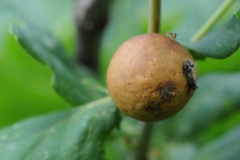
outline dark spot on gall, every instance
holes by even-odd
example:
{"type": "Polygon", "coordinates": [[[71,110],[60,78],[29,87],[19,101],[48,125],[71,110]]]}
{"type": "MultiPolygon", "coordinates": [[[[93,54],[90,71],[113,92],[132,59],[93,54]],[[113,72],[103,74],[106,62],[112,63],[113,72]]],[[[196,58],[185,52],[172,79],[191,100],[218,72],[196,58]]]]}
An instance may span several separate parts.
{"type": "Polygon", "coordinates": [[[155,92],[160,94],[160,96],[162,99],[162,103],[165,103],[171,101],[176,95],[175,90],[176,92],[176,87],[174,83],[170,81],[163,84],[161,82],[155,92]]]}
{"type": "Polygon", "coordinates": [[[155,99],[151,101],[146,105],[147,107],[145,108],[147,112],[148,111],[153,112],[161,110],[161,105],[164,103],[170,102],[176,95],[175,90],[176,92],[176,88],[174,83],[170,81],[165,83],[160,83],[156,89],[155,91],[150,92],[150,94],[155,94],[153,93],[160,95],[156,97],[155,98],[155,99]]]}
{"type": "Polygon", "coordinates": [[[176,73],[175,71],[173,74],[174,78],[176,74],[176,73]]]}
{"type": "Polygon", "coordinates": [[[150,104],[145,108],[147,112],[148,111],[153,112],[161,110],[161,104],[160,103],[158,104],[150,104]]]}
{"type": "Polygon", "coordinates": [[[196,90],[198,87],[195,80],[193,76],[193,70],[195,67],[194,63],[189,61],[190,60],[186,60],[183,65],[183,69],[186,76],[187,81],[190,88],[194,90],[196,90]]]}

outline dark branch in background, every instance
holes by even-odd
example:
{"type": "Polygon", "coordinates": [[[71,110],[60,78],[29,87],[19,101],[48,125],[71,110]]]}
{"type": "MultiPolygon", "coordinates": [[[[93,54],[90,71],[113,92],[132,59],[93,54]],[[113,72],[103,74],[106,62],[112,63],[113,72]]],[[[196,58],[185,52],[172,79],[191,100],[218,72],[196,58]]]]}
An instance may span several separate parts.
{"type": "Polygon", "coordinates": [[[108,22],[110,4],[113,0],[75,0],[74,5],[75,15],[75,19],[77,27],[77,38],[76,57],[78,62],[86,66],[96,73],[98,73],[98,66],[99,54],[101,42],[102,35],[105,28],[108,22]]]}

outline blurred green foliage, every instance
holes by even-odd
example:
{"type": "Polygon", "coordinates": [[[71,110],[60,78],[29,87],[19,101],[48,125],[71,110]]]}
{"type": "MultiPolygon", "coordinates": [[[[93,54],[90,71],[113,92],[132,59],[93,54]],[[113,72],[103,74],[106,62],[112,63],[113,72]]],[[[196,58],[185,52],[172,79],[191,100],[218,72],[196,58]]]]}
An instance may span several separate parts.
{"type": "Polygon", "coordinates": [[[107,90],[103,87],[100,84],[95,78],[95,77],[85,66],[79,65],[73,60],[68,57],[58,40],[49,33],[47,31],[43,31],[30,25],[28,27],[20,28],[16,25],[12,25],[10,31],[21,46],[34,58],[43,64],[47,65],[53,73],[53,86],[57,93],[63,97],[67,101],[74,106],[87,103],[100,98],[107,96],[107,90]]]}
{"type": "Polygon", "coordinates": [[[10,24],[14,22],[24,25],[20,20],[24,18],[42,28],[46,28],[58,36],[64,43],[69,52],[74,50],[72,44],[67,41],[71,38],[73,43],[73,25],[71,11],[71,3],[62,1],[54,1],[59,4],[56,9],[52,9],[54,2],[50,2],[46,0],[38,1],[34,2],[30,0],[24,2],[13,0],[11,1],[0,1],[0,45],[1,43],[0,52],[0,122],[0,126],[4,126],[30,116],[36,115],[68,107],[67,103],[62,100],[53,90],[50,82],[51,80],[49,69],[38,62],[32,60],[32,59],[19,45],[9,31],[10,24]],[[72,28],[69,30],[65,30],[62,32],[58,26],[72,28]]]}
{"type": "MultiPolygon", "coordinates": [[[[207,58],[203,60],[197,60],[197,64],[199,75],[199,88],[192,99],[182,111],[174,117],[156,124],[150,150],[148,154],[152,160],[158,159],[177,160],[181,159],[188,160],[197,159],[202,160],[235,159],[239,158],[240,131],[239,127],[240,121],[240,100],[239,86],[240,78],[239,74],[240,68],[240,51],[239,49],[231,56],[222,60],[207,58]]],[[[0,118],[0,126],[2,127],[27,117],[48,112],[67,108],[68,104],[55,94],[49,82],[51,75],[49,69],[31,58],[19,45],[8,31],[9,23],[16,23],[23,27],[26,25],[22,21],[47,31],[59,39],[62,43],[64,48],[70,57],[73,55],[75,44],[75,31],[74,26],[72,1],[56,0],[40,0],[36,1],[26,0],[24,2],[15,0],[1,0],[0,5],[0,118]]],[[[115,0],[112,9],[111,19],[104,35],[102,46],[100,61],[100,82],[106,86],[105,77],[108,64],[116,49],[126,40],[135,35],[142,34],[147,32],[148,15],[148,1],[144,0],[115,0]]],[[[201,26],[223,1],[210,1],[204,0],[200,1],[182,0],[163,0],[162,9],[162,24],[161,32],[168,30],[175,32],[179,34],[178,39],[188,40],[201,26]]],[[[130,159],[133,147],[136,143],[142,124],[141,122],[132,119],[128,117],[124,117],[120,125],[120,130],[115,129],[107,139],[105,145],[107,156],[110,159],[130,159]]],[[[238,9],[240,5],[240,1],[237,0],[234,5],[214,27],[211,31],[215,30],[225,23],[238,9]]]]}
{"type": "Polygon", "coordinates": [[[99,160],[104,159],[103,139],[108,135],[109,131],[119,123],[120,118],[119,113],[110,97],[106,97],[98,100],[78,107],[73,109],[31,118],[25,121],[23,121],[0,131],[0,136],[1,140],[0,145],[0,159],[3,160],[9,159],[10,160],[21,160],[25,159],[38,160],[44,159],[65,160],[75,160],[79,159],[88,160],[88,159],[95,160],[99,160]]]}

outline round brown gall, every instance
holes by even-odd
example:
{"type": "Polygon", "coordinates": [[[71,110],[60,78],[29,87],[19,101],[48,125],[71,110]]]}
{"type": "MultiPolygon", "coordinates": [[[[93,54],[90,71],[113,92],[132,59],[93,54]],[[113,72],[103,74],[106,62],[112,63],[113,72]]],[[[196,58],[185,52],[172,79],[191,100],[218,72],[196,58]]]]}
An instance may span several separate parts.
{"type": "Polygon", "coordinates": [[[110,63],[107,74],[107,84],[109,93],[118,108],[126,114],[136,119],[149,122],[162,120],[171,117],[184,107],[193,94],[197,87],[196,83],[197,75],[196,67],[193,58],[189,52],[177,42],[169,38],[156,33],[150,33],[136,36],[123,43],[115,53],[110,63]]]}

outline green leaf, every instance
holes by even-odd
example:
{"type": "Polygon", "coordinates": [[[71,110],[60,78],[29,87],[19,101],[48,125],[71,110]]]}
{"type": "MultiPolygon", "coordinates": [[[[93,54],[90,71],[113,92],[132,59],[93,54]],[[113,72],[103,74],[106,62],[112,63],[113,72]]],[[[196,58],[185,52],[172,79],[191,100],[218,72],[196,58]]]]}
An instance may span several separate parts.
{"type": "Polygon", "coordinates": [[[240,124],[240,110],[238,110],[233,112],[226,117],[222,118],[215,122],[209,127],[202,131],[196,139],[202,144],[206,143],[212,140],[217,138],[217,137],[221,136],[227,132],[228,130],[233,128],[238,124],[240,124]]]}
{"type": "Polygon", "coordinates": [[[239,159],[240,147],[240,137],[239,139],[240,131],[240,126],[237,127],[230,131],[225,135],[219,138],[203,147],[196,159],[197,160],[235,160],[239,159]]]}
{"type": "Polygon", "coordinates": [[[103,151],[103,143],[104,139],[113,127],[118,126],[120,118],[119,113],[113,102],[112,102],[110,97],[107,97],[88,104],[69,110],[51,114],[37,117],[30,118],[6,128],[0,131],[0,160],[38,160],[42,159],[61,160],[100,160],[104,159],[103,151]]]}
{"type": "MultiPolygon", "coordinates": [[[[159,154],[160,157],[157,159],[179,160],[235,160],[239,159],[240,145],[240,141],[239,137],[240,133],[240,126],[238,125],[233,129],[229,131],[224,135],[202,146],[201,146],[193,141],[176,141],[172,139],[167,138],[163,141],[153,141],[159,146],[157,146],[161,152],[159,154]]],[[[155,151],[156,153],[156,149],[153,148],[155,151]]]]}
{"type": "Polygon", "coordinates": [[[240,10],[234,15],[233,15],[231,19],[223,26],[219,29],[213,32],[196,42],[182,42],[182,46],[183,45],[188,48],[193,55],[197,58],[204,57],[210,57],[218,59],[222,59],[227,57],[234,53],[239,47],[240,45],[240,17],[239,19],[240,10]]]}
{"type": "Polygon", "coordinates": [[[194,157],[198,151],[198,149],[195,143],[188,142],[184,142],[168,141],[164,141],[165,145],[162,145],[162,148],[160,149],[164,150],[163,152],[167,160],[195,160],[194,157]]]}
{"type": "Polygon", "coordinates": [[[54,74],[54,87],[57,92],[69,102],[74,105],[84,104],[107,95],[106,89],[101,86],[94,78],[90,71],[82,66],[78,66],[75,62],[70,60],[65,54],[63,49],[59,43],[55,38],[45,31],[45,33],[37,28],[28,27],[22,28],[15,25],[11,26],[11,32],[22,47],[32,56],[44,64],[50,67],[54,74]]]}

